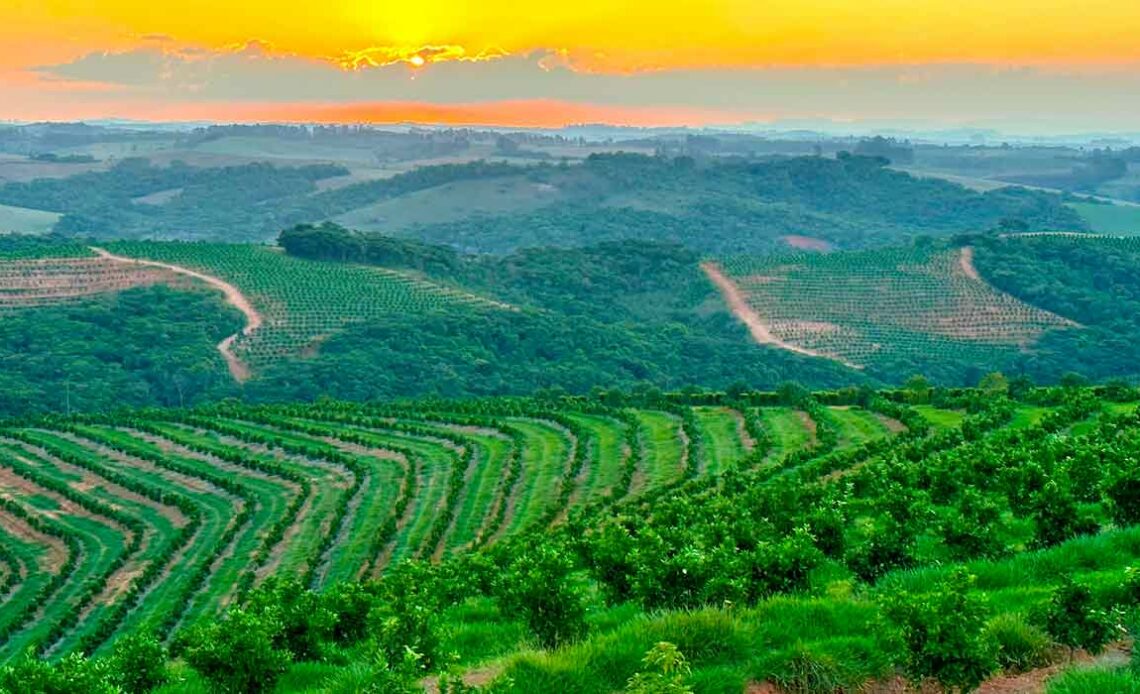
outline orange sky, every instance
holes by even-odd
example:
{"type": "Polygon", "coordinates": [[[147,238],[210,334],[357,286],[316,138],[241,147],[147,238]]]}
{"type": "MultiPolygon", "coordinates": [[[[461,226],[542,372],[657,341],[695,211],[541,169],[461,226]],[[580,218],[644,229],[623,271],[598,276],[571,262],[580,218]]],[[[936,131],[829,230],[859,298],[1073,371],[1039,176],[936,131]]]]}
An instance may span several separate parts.
{"type": "Polygon", "coordinates": [[[513,0],[327,0],[301,3],[276,0],[189,0],[170,4],[149,0],[4,0],[0,5],[0,64],[9,67],[66,59],[87,51],[125,49],[147,36],[164,35],[181,43],[215,48],[255,40],[268,41],[280,51],[330,59],[374,47],[417,47],[430,44],[462,46],[472,53],[492,49],[523,53],[535,49],[566,49],[580,65],[609,70],[687,66],[842,65],[877,63],[970,62],[1067,63],[1140,61],[1140,3],[1130,0],[591,0],[526,4],[513,0]]]}
{"type": "MultiPolygon", "coordinates": [[[[1136,0],[585,0],[527,4],[514,0],[325,0],[183,0],[175,4],[143,0],[0,0],[0,90],[7,94],[0,118],[127,116],[145,118],[157,112],[188,119],[215,111],[218,119],[237,118],[240,113],[276,113],[279,119],[293,120],[292,114],[370,113],[380,120],[389,114],[417,112],[452,122],[466,114],[502,114],[506,106],[478,104],[469,96],[449,105],[428,107],[419,96],[392,96],[371,87],[329,106],[319,97],[277,95],[263,103],[238,104],[234,98],[195,100],[193,93],[161,96],[101,75],[70,77],[55,68],[95,55],[149,51],[193,61],[195,53],[221,56],[253,41],[270,56],[285,56],[332,70],[354,67],[366,70],[401,58],[433,71],[432,59],[539,55],[581,74],[635,75],[691,69],[710,71],[793,67],[844,68],[970,64],[1002,68],[1032,66],[1058,72],[1089,70],[1136,74],[1140,59],[1140,3],[1136,0]]],[[[653,121],[645,109],[656,108],[661,124],[687,118],[700,122],[759,116],[757,109],[694,102],[614,104],[614,91],[571,95],[541,88],[540,76],[518,93],[497,99],[516,105],[516,124],[596,115],[633,122],[653,121]]]]}

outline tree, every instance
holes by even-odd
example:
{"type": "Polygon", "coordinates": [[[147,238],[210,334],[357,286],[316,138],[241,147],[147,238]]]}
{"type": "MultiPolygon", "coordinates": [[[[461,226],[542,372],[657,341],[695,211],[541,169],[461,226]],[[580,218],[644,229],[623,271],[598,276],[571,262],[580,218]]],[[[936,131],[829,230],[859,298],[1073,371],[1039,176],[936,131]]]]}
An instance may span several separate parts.
{"type": "Polygon", "coordinates": [[[35,657],[34,653],[30,652],[22,659],[0,669],[0,692],[7,694],[120,694],[123,690],[112,683],[111,671],[106,661],[88,659],[78,654],[72,654],[53,664],[35,657]]]}
{"type": "Polygon", "coordinates": [[[220,619],[198,627],[188,635],[184,659],[207,679],[215,691],[230,694],[255,694],[272,690],[275,683],[291,662],[291,654],[273,646],[279,630],[278,625],[266,622],[250,612],[239,608],[230,610],[220,619]]]}
{"type": "Polygon", "coordinates": [[[585,612],[581,591],[573,577],[574,567],[570,554],[561,548],[540,540],[525,550],[518,552],[500,581],[498,595],[505,612],[514,612],[522,617],[543,647],[553,648],[580,638],[586,631],[585,612]]]}
{"type": "Polygon", "coordinates": [[[1006,395],[1009,391],[1010,385],[1008,380],[1001,372],[993,372],[984,376],[979,383],[979,389],[985,393],[991,395],[1006,395]]]}
{"type": "Polygon", "coordinates": [[[907,379],[904,385],[904,389],[907,395],[907,401],[912,404],[924,404],[929,403],[933,390],[931,383],[924,375],[916,374],[907,379]]]}
{"type": "Polygon", "coordinates": [[[1098,653],[1121,631],[1115,615],[1097,604],[1090,588],[1075,582],[1067,575],[1053,594],[1045,614],[1045,630],[1054,640],[1072,649],[1082,648],[1094,654],[1098,653]]]}
{"type": "Polygon", "coordinates": [[[971,595],[969,590],[975,578],[959,568],[929,594],[911,594],[904,592],[888,597],[883,606],[884,613],[897,630],[906,654],[905,669],[908,676],[916,682],[931,677],[950,690],[967,691],[978,686],[996,667],[994,649],[986,633],[987,610],[981,600],[971,595]]]}
{"type": "Polygon", "coordinates": [[[143,694],[151,691],[166,682],[168,678],[167,669],[168,653],[160,641],[149,633],[125,635],[116,642],[110,661],[116,682],[128,694],[143,694]]]}

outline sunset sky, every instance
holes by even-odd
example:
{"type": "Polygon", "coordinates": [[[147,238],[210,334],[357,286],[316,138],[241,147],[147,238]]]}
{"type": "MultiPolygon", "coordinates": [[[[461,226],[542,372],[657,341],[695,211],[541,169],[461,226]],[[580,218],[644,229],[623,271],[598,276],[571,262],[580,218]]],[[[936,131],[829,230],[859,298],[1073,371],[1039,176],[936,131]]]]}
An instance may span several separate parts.
{"type": "Polygon", "coordinates": [[[1030,130],[1140,130],[1140,3],[1130,0],[717,0],[592,0],[528,4],[512,0],[416,1],[327,0],[319,2],[189,0],[170,4],[147,0],[0,0],[0,119],[23,120],[115,117],[164,120],[303,120],[396,121],[553,126],[584,121],[648,125],[715,124],[796,119],[909,123],[937,126],[1023,124],[1030,130]]]}

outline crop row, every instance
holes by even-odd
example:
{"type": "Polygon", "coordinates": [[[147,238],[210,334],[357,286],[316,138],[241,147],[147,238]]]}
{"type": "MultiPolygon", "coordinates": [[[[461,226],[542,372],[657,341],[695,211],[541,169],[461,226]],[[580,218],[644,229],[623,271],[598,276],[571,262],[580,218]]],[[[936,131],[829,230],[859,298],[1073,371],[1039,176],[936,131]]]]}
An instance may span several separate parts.
{"type": "Polygon", "coordinates": [[[191,411],[141,411],[130,414],[42,421],[0,429],[0,516],[8,533],[24,528],[23,536],[0,551],[0,592],[36,597],[0,622],[0,656],[8,659],[32,643],[54,657],[73,651],[102,652],[122,632],[145,627],[168,639],[185,626],[219,611],[269,574],[292,574],[312,587],[379,574],[401,559],[434,560],[557,524],[586,509],[636,503],[684,485],[712,485],[723,473],[795,467],[836,449],[887,439],[891,427],[875,425],[895,414],[830,408],[808,402],[799,409],[759,407],[743,400],[696,406],[666,402],[649,409],[586,403],[574,408],[531,401],[502,400],[488,403],[346,404],[247,406],[226,403],[191,411]]]}

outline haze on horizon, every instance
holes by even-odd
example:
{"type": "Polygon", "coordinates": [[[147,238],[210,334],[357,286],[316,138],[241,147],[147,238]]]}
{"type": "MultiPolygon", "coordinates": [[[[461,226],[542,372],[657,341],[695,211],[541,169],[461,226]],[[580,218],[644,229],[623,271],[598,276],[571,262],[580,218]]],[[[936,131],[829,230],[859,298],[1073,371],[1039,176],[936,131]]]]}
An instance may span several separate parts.
{"type": "Polygon", "coordinates": [[[165,121],[230,121],[409,122],[552,127],[583,122],[657,126],[725,124],[799,119],[920,124],[927,127],[982,126],[1033,133],[1137,132],[1132,115],[1140,109],[1140,3],[1117,0],[1090,3],[1073,0],[929,0],[925,2],[829,0],[759,3],[754,0],[714,0],[708,3],[586,0],[527,9],[507,0],[471,1],[282,3],[257,0],[241,3],[200,0],[173,7],[137,0],[5,0],[0,3],[0,120],[59,120],[117,118],[165,121]]]}

